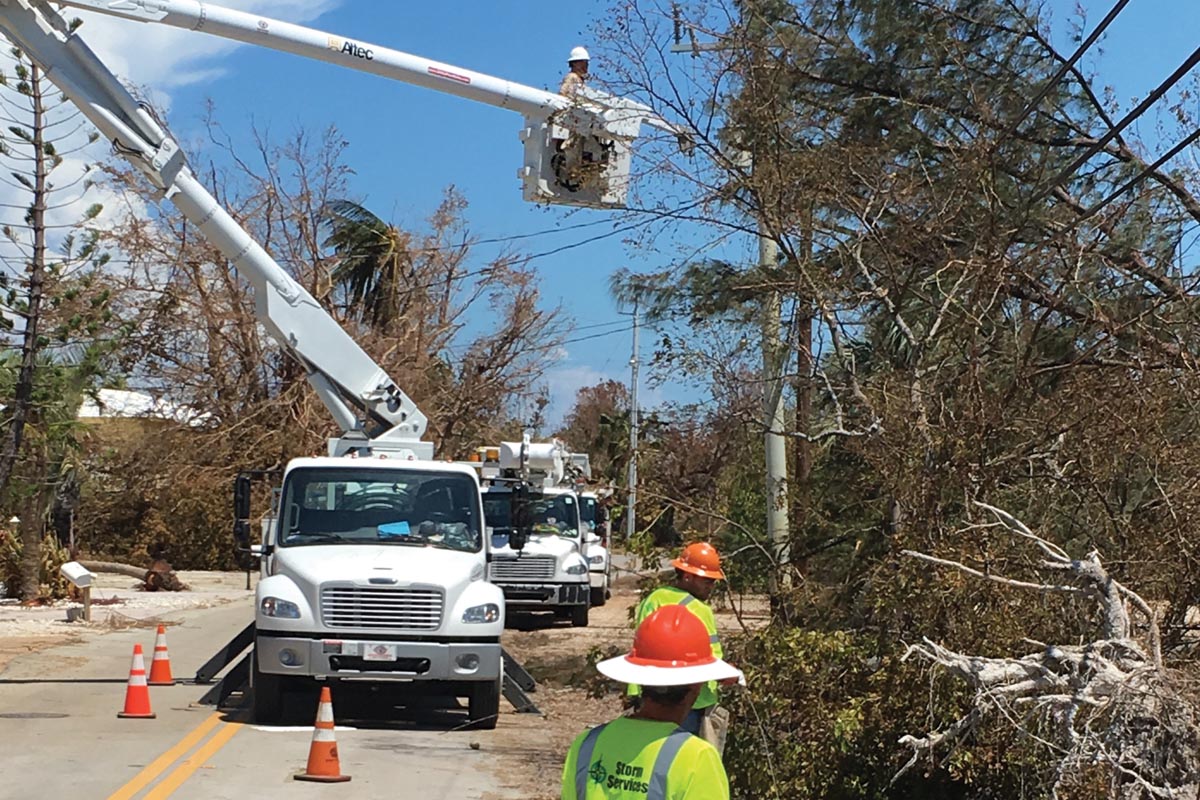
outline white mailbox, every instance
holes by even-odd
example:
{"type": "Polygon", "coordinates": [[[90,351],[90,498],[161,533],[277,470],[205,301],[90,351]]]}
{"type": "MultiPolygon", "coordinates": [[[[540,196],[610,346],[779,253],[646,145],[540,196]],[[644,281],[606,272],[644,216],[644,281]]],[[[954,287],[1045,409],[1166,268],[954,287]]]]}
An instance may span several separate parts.
{"type": "Polygon", "coordinates": [[[87,588],[91,586],[95,575],[77,562],[66,562],[60,568],[60,574],[75,586],[81,589],[87,588]]]}

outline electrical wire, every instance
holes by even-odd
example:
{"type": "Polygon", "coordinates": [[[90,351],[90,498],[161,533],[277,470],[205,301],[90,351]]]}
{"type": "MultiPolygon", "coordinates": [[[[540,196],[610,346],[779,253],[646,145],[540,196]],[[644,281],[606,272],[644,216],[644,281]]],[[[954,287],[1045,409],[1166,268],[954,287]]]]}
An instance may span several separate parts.
{"type": "Polygon", "coordinates": [[[1067,167],[1058,173],[1055,177],[1034,199],[1035,203],[1048,196],[1059,187],[1090,159],[1105,147],[1127,127],[1139,118],[1171,88],[1193,69],[1200,61],[1200,46],[1167,78],[1161,83],[1140,103],[1098,140],[1090,146],[1067,167]]]}
{"type": "Polygon", "coordinates": [[[1200,139],[1200,127],[1199,127],[1178,143],[1169,151],[1109,195],[1085,211],[1080,218],[1080,222],[1096,214],[1120,196],[1147,178],[1193,143],[1200,139]]]}
{"type": "Polygon", "coordinates": [[[1010,124],[1003,134],[1001,138],[1006,139],[1012,136],[1020,126],[1045,98],[1054,87],[1059,84],[1076,63],[1123,10],[1130,0],[1118,0],[1089,36],[1080,45],[1068,60],[1062,65],[1058,71],[1029,102],[1014,122],[1010,124]]]}

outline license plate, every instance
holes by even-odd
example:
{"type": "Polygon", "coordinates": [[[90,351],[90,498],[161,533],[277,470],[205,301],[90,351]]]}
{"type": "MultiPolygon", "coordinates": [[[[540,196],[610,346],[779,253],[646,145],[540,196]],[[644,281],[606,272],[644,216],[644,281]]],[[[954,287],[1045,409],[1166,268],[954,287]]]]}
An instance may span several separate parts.
{"type": "Polygon", "coordinates": [[[362,657],[364,661],[397,661],[397,645],[371,644],[364,644],[362,657]]]}

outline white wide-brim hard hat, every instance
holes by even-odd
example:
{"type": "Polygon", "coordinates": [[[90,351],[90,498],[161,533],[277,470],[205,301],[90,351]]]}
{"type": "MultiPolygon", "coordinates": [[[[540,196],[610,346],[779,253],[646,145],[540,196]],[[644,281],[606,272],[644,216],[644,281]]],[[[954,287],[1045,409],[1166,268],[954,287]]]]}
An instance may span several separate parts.
{"type": "Polygon", "coordinates": [[[635,662],[630,659],[630,655],[625,655],[599,662],[596,666],[600,673],[618,682],[650,686],[679,686],[735,679],[744,686],[745,681],[743,672],[723,660],[714,658],[711,662],[687,666],[659,666],[635,662]]]}
{"type": "Polygon", "coordinates": [[[590,57],[588,52],[584,47],[578,46],[571,50],[568,58],[568,62],[581,61],[590,61],[590,57]]]}

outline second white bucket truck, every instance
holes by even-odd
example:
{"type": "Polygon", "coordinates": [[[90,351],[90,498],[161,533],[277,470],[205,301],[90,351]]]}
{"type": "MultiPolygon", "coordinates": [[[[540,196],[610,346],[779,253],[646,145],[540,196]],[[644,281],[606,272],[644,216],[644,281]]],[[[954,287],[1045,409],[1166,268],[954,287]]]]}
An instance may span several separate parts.
{"type": "Polygon", "coordinates": [[[532,443],[503,442],[499,447],[481,448],[482,459],[478,463],[484,486],[484,514],[492,546],[489,579],[503,590],[507,609],[511,611],[550,611],[579,628],[588,624],[590,601],[589,567],[586,559],[585,528],[581,519],[579,500],[568,477],[568,454],[560,442],[532,443]],[[513,487],[522,484],[529,486],[529,531],[519,551],[510,545],[515,525],[511,515],[513,487]]]}

